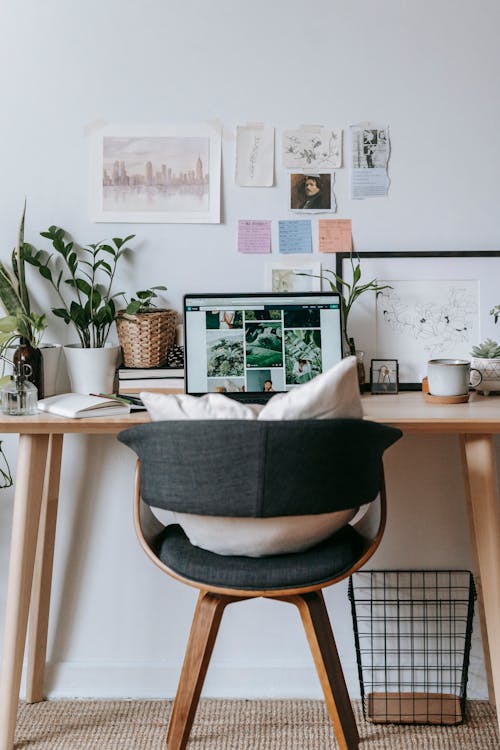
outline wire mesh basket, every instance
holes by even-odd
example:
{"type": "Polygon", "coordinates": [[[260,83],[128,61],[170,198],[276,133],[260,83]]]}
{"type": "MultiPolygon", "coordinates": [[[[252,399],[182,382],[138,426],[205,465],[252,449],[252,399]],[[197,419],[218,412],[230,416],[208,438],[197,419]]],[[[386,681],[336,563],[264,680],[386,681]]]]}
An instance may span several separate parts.
{"type": "Polygon", "coordinates": [[[476,593],[472,574],[468,571],[386,571],[375,570],[356,573],[350,578],[348,592],[352,611],[358,670],[364,717],[375,723],[394,723],[459,724],[465,719],[466,692],[474,608],[476,593]]]}

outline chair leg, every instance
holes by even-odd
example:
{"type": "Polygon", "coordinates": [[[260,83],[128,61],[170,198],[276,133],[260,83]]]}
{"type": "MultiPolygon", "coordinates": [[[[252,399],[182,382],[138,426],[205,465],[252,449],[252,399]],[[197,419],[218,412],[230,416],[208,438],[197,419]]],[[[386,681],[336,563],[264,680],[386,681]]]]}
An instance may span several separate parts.
{"type": "Polygon", "coordinates": [[[326,704],[334,729],[340,750],[357,750],[359,743],[359,736],[352,708],[324,599],[321,590],[300,595],[295,595],[283,598],[297,606],[299,610],[324,694],[326,704]]]}
{"type": "Polygon", "coordinates": [[[227,604],[238,599],[234,597],[219,595],[201,591],[197,603],[176,696],[169,724],[167,736],[167,750],[184,750],[187,744],[201,692],[224,610],[227,604]]]}

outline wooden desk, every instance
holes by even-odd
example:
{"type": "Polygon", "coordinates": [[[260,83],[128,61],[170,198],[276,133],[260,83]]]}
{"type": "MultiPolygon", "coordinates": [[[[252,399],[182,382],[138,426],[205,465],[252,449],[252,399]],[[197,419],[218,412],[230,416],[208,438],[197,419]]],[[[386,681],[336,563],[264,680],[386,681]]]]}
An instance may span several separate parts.
{"type": "Polygon", "coordinates": [[[16,417],[0,416],[0,433],[19,433],[19,445],[16,478],[2,662],[0,677],[0,750],[13,749],[18,700],[29,615],[30,635],[26,696],[28,702],[43,701],[43,689],[53,557],[63,439],[64,433],[93,434],[116,434],[124,428],[150,420],[144,411],[126,417],[78,419],[69,419],[42,414],[31,417],[16,417]]]}
{"type": "MultiPolygon", "coordinates": [[[[20,433],[16,483],[2,666],[0,678],[0,750],[12,750],[28,621],[30,618],[30,639],[28,655],[27,701],[42,701],[53,555],[63,437],[64,433],[99,434],[115,434],[129,426],[149,421],[144,412],[125,417],[74,420],[43,415],[32,417],[0,417],[0,433],[20,433]]],[[[497,632],[500,625],[500,512],[493,435],[500,434],[500,398],[473,396],[468,404],[441,406],[426,404],[421,393],[405,393],[395,396],[363,396],[363,402],[366,418],[399,426],[406,433],[456,434],[460,439],[471,536],[476,562],[476,581],[479,593],[484,647],[491,701],[500,694],[500,637],[497,632]]]]}

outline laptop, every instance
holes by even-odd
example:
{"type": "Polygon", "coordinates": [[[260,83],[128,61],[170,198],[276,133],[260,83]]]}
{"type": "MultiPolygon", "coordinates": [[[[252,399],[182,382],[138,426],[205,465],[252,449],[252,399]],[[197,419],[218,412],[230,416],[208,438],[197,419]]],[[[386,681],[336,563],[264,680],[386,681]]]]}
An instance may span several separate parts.
{"type": "Polygon", "coordinates": [[[324,372],[340,361],[343,356],[340,295],[333,292],[302,292],[298,293],[190,294],[184,295],[185,392],[196,396],[218,392],[243,402],[264,403],[277,393],[288,391],[324,372]]]}

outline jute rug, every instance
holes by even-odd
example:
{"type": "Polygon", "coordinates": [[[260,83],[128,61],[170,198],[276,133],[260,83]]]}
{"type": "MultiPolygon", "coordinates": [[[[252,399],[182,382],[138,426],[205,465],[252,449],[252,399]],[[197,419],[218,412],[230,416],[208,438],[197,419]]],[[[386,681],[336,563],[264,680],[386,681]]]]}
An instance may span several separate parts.
{"type": "MultiPolygon", "coordinates": [[[[171,703],[162,701],[50,701],[32,705],[20,704],[16,734],[16,750],[133,750],[165,750],[166,729],[171,703]]],[[[196,717],[188,750],[310,750],[335,750],[337,746],[323,702],[313,700],[208,700],[201,701],[196,717]]],[[[369,750],[498,750],[500,746],[495,712],[487,702],[470,701],[466,723],[453,727],[408,726],[400,725],[373,725],[362,720],[359,702],[355,707],[362,742],[360,747],[369,750]]]]}

